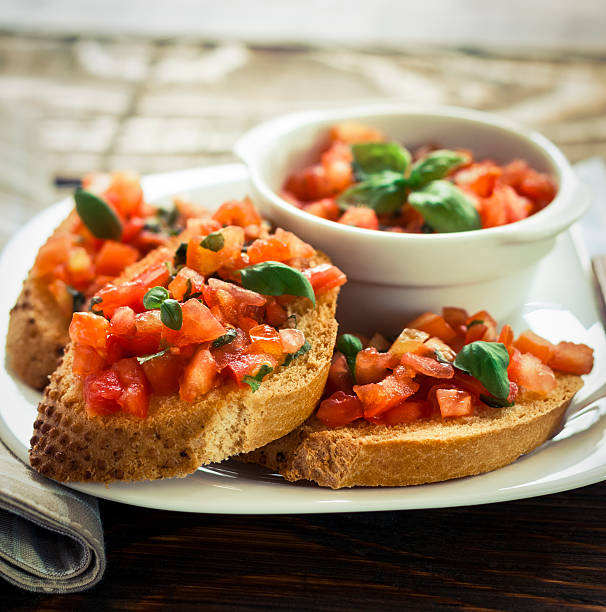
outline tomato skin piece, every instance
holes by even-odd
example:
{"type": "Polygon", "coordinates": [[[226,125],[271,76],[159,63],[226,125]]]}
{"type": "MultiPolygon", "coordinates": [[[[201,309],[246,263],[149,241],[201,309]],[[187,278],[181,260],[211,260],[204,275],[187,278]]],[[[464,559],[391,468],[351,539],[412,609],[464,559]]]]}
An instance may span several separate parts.
{"type": "Polygon", "coordinates": [[[380,353],[376,348],[370,347],[362,350],[357,354],[355,366],[355,371],[356,381],[358,385],[365,385],[371,383],[377,383],[384,379],[399,363],[398,358],[388,352],[380,353]]]}
{"type": "Polygon", "coordinates": [[[442,418],[469,416],[473,414],[472,396],[465,391],[457,389],[437,389],[435,393],[442,418]]]}
{"type": "Polygon", "coordinates": [[[412,423],[428,415],[429,406],[426,401],[421,401],[405,400],[373,420],[374,423],[391,426],[401,424],[412,423]]]}
{"type": "Polygon", "coordinates": [[[91,374],[86,377],[83,384],[83,395],[88,416],[95,416],[111,414],[120,411],[120,406],[118,401],[122,394],[123,388],[117,375],[113,370],[106,370],[91,374]]]}
{"type": "Polygon", "coordinates": [[[204,347],[199,347],[193,357],[186,366],[179,388],[179,395],[182,400],[188,402],[192,402],[210,391],[215,385],[218,371],[216,362],[210,351],[204,347]]]}
{"type": "Polygon", "coordinates": [[[303,274],[308,278],[316,295],[318,295],[324,292],[341,286],[347,282],[347,276],[338,268],[331,264],[319,264],[319,265],[303,270],[303,274]]]}
{"type": "Polygon", "coordinates": [[[557,370],[579,375],[589,374],[593,367],[594,360],[593,353],[593,349],[584,344],[577,344],[569,342],[561,342],[555,346],[553,354],[550,358],[548,365],[552,368],[557,370]]]}
{"type": "Polygon", "coordinates": [[[403,365],[408,366],[418,373],[435,378],[449,379],[454,376],[454,368],[452,365],[438,362],[435,358],[418,355],[411,353],[404,353],[399,361],[403,365]]]}
{"type": "Polygon", "coordinates": [[[96,273],[111,276],[118,276],[124,268],[138,260],[141,255],[138,249],[128,244],[107,240],[104,243],[96,257],[95,262],[96,273]]]}
{"type": "Polygon", "coordinates": [[[72,342],[89,346],[103,351],[107,345],[107,336],[109,332],[109,322],[103,317],[87,312],[75,312],[69,327],[69,335],[72,342]]]}
{"type": "Polygon", "coordinates": [[[521,353],[531,353],[545,364],[549,364],[550,360],[554,353],[555,347],[552,343],[536,334],[530,330],[526,330],[520,334],[518,338],[513,342],[513,346],[518,349],[521,353]]]}
{"type": "Polygon", "coordinates": [[[315,415],[321,422],[330,427],[339,427],[350,423],[356,420],[364,417],[364,408],[362,403],[356,395],[351,395],[339,390],[326,399],[322,401],[315,415]]]}
{"type": "Polygon", "coordinates": [[[411,378],[394,373],[388,376],[378,383],[372,383],[364,385],[354,385],[353,389],[356,394],[364,406],[364,417],[368,419],[382,414],[410,396],[418,390],[419,384],[414,382],[411,378]]]}
{"type": "Polygon", "coordinates": [[[374,210],[370,208],[362,206],[351,207],[344,212],[338,220],[339,223],[366,229],[377,230],[379,229],[379,220],[374,210]]]}

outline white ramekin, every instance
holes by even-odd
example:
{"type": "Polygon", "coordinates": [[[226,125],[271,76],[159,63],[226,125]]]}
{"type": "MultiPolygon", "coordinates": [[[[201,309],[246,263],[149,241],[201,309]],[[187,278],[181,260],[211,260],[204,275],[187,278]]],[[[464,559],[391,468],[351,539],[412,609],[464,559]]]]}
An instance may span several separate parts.
{"type": "Polygon", "coordinates": [[[559,149],[542,135],[490,114],[458,108],[399,105],[389,105],[312,111],[286,115],[259,125],[243,136],[236,145],[236,152],[249,168],[253,201],[278,225],[287,228],[329,255],[350,278],[340,297],[339,318],[344,328],[366,331],[378,329],[388,332],[397,330],[407,318],[427,309],[439,310],[446,305],[467,307],[470,311],[488,309],[496,318],[505,318],[522,305],[540,260],[553,248],[556,238],[584,213],[589,203],[588,193],[559,149]],[[344,120],[355,120],[382,130],[390,140],[398,141],[411,149],[424,144],[435,143],[444,148],[462,147],[472,150],[476,159],[491,158],[502,164],[521,157],[535,168],[552,174],[558,185],[557,195],[549,205],[531,217],[509,225],[469,232],[442,234],[404,234],[367,230],[332,222],[309,214],[288,203],[279,194],[286,177],[293,171],[315,161],[326,142],[329,127],[344,120]]]}

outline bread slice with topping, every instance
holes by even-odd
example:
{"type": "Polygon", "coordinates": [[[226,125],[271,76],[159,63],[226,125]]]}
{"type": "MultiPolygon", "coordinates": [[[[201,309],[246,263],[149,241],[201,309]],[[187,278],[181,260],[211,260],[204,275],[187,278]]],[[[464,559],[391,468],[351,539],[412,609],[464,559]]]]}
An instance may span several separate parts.
{"type": "Polygon", "coordinates": [[[402,486],[428,483],[484,473],[507,465],[539,446],[557,432],[566,408],[583,383],[579,375],[557,373],[557,387],[546,398],[519,397],[514,406],[502,408],[483,407],[472,416],[449,419],[420,420],[412,423],[389,426],[360,421],[338,428],[329,428],[313,416],[300,427],[286,436],[240,458],[247,462],[256,463],[277,471],[289,481],[309,480],[334,489],[357,486],[402,486]]]}

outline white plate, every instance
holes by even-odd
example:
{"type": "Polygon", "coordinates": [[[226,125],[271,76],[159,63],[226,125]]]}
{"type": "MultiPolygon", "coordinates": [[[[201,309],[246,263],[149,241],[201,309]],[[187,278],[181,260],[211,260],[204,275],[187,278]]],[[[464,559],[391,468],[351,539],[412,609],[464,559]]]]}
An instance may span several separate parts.
{"type": "MultiPolygon", "coordinates": [[[[600,406],[568,423],[560,434],[537,450],[505,468],[484,475],[435,484],[401,488],[361,488],[332,491],[309,484],[290,484],[258,467],[229,462],[201,469],[187,478],[130,484],[118,483],[107,486],[95,484],[73,485],[75,489],[103,498],[139,506],[191,512],[245,514],[340,512],[414,509],[478,504],[525,498],[571,489],[606,479],[606,419],[601,419],[600,406]]],[[[569,338],[587,342],[597,349],[596,368],[586,381],[585,396],[605,378],[606,350],[603,333],[595,309],[586,270],[570,235],[565,235],[542,265],[529,303],[514,324],[532,328],[554,340],[569,338]]],[[[32,220],[9,243],[0,257],[0,277],[4,286],[0,298],[0,322],[2,333],[6,333],[9,310],[16,300],[22,281],[33,261],[38,248],[70,209],[71,201],[66,200],[51,207],[32,220]]],[[[245,168],[238,164],[149,176],[143,184],[149,199],[155,200],[176,192],[189,192],[210,209],[225,200],[243,196],[249,191],[245,168]]],[[[19,458],[26,462],[32,428],[40,395],[20,383],[3,367],[0,371],[0,437],[19,458]]]]}

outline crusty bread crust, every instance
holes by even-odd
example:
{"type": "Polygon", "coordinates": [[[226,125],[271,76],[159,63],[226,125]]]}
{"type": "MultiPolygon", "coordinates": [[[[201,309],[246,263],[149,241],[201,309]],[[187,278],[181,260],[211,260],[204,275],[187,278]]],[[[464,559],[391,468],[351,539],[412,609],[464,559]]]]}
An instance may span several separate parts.
{"type": "MultiPolygon", "coordinates": [[[[82,395],[82,381],[72,373],[73,349],[68,345],[62,364],[53,374],[40,404],[31,442],[30,461],[32,466],[45,475],[60,481],[81,481],[110,482],[116,480],[145,480],[188,475],[202,465],[223,460],[235,454],[251,451],[295,429],[311,414],[324,388],[336,337],[337,325],[334,317],[338,289],[319,296],[315,310],[303,298],[293,303],[292,312],[299,314],[298,327],[312,344],[309,352],[267,376],[257,392],[229,383],[211,391],[195,403],[182,402],[177,395],[162,397],[152,396],[148,418],[140,419],[125,414],[91,417],[87,415],[82,395]]],[[[119,282],[126,279],[152,263],[163,259],[162,248],[132,266],[119,282]]]]}
{"type": "Polygon", "coordinates": [[[539,446],[556,432],[566,408],[583,383],[579,376],[557,373],[557,389],[545,399],[522,398],[511,408],[486,408],[474,416],[443,420],[422,420],[408,425],[386,426],[360,422],[338,428],[327,428],[313,416],[299,428],[283,438],[239,458],[247,462],[257,463],[278,471],[289,481],[310,480],[333,489],[357,486],[403,486],[441,481],[491,471],[509,464],[539,446]]]}

